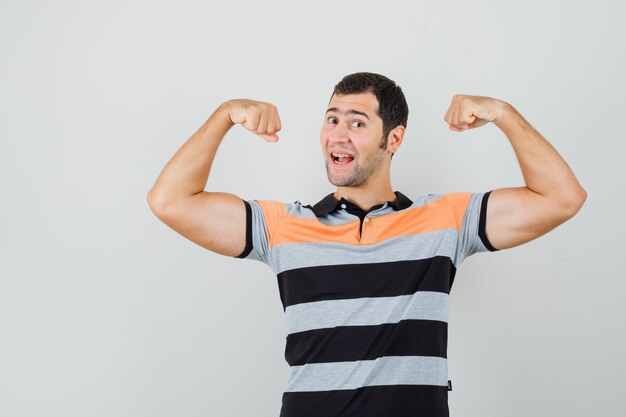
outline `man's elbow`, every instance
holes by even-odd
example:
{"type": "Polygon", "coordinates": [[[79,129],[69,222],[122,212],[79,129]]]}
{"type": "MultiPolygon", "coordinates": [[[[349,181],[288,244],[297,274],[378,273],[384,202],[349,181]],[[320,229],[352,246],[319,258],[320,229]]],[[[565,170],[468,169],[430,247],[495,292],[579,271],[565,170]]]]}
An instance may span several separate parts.
{"type": "Polygon", "coordinates": [[[163,194],[158,192],[154,190],[152,190],[148,193],[146,198],[149,206],[152,211],[157,217],[161,217],[162,213],[166,210],[166,207],[168,203],[168,199],[163,194]]]}
{"type": "Polygon", "coordinates": [[[582,207],[587,198],[587,192],[581,187],[575,191],[571,192],[564,206],[563,211],[567,220],[577,214],[582,207]]]}

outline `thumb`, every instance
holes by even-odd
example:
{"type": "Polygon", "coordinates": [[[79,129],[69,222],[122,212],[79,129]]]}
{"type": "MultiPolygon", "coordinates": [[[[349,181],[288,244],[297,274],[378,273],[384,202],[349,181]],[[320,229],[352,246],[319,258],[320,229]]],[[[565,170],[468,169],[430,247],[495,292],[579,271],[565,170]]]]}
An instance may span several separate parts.
{"type": "Polygon", "coordinates": [[[277,134],[274,134],[268,135],[263,134],[259,136],[263,137],[266,141],[275,142],[276,142],[280,139],[279,138],[277,134]]]}

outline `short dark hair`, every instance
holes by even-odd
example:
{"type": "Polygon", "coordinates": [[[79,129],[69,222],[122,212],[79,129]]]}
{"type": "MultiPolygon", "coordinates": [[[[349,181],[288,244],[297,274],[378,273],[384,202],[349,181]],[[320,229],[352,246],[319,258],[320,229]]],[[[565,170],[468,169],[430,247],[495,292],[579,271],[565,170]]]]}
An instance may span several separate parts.
{"type": "Polygon", "coordinates": [[[354,94],[368,92],[372,92],[376,97],[379,103],[378,116],[383,120],[383,136],[381,139],[380,148],[383,149],[387,147],[387,139],[389,132],[400,124],[406,128],[408,117],[408,106],[401,87],[384,75],[368,72],[359,72],[347,75],[338,83],[335,86],[329,102],[334,94],[354,94]]]}

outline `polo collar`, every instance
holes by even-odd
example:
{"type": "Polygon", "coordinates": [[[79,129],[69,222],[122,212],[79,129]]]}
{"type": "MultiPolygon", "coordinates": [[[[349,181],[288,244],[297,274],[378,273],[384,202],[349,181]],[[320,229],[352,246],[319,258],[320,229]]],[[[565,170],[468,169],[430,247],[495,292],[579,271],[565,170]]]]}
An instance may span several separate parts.
{"type": "MultiPolygon", "coordinates": [[[[326,215],[338,209],[341,203],[350,202],[342,197],[339,201],[334,197],[334,193],[330,193],[312,207],[310,205],[304,206],[312,209],[316,216],[326,215]]],[[[393,191],[397,198],[395,202],[387,201],[387,204],[397,210],[402,210],[411,206],[413,202],[405,195],[398,191],[393,191]]],[[[381,204],[379,206],[381,207],[385,204],[381,204]]]]}

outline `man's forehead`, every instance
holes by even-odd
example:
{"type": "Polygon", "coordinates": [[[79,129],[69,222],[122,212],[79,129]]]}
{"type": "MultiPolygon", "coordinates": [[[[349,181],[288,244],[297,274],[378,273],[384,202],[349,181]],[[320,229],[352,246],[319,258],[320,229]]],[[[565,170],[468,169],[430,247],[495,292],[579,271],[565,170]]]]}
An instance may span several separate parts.
{"type": "Polygon", "coordinates": [[[372,92],[366,92],[368,93],[348,94],[334,94],[331,99],[328,105],[328,109],[337,109],[337,111],[343,113],[351,110],[355,110],[366,113],[372,117],[376,116],[377,112],[378,104],[376,97],[372,92]]]}

